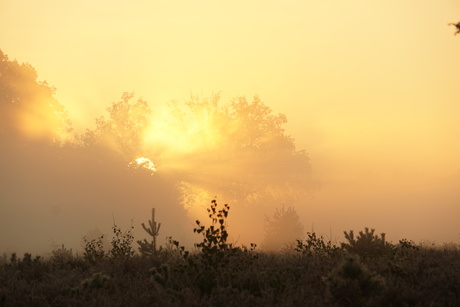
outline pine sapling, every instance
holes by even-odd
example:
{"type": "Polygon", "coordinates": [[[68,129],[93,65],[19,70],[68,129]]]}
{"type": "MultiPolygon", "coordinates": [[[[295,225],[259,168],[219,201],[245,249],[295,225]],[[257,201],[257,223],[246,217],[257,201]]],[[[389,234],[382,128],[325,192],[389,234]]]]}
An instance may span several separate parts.
{"type": "Polygon", "coordinates": [[[141,224],[144,230],[152,237],[152,242],[148,242],[145,238],[143,241],[138,240],[137,243],[140,245],[139,250],[142,255],[150,255],[154,254],[157,250],[156,243],[156,239],[159,234],[160,226],[161,228],[161,223],[156,224],[158,223],[155,221],[155,208],[152,208],[152,218],[149,222],[149,227],[146,227],[144,223],[141,224]]]}

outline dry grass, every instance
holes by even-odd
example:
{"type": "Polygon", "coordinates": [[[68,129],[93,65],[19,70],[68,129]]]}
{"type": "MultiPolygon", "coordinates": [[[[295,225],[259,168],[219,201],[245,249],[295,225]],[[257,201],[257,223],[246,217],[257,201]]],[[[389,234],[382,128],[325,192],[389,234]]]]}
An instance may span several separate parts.
{"type": "Polygon", "coordinates": [[[0,306],[124,306],[128,305],[135,306],[213,306],[217,305],[234,306],[290,306],[297,305],[320,306],[460,306],[460,250],[451,248],[422,248],[416,249],[398,250],[375,257],[358,259],[350,266],[349,254],[342,250],[331,255],[326,253],[304,254],[294,251],[290,254],[270,254],[238,249],[226,251],[224,259],[218,267],[209,265],[200,253],[191,254],[184,258],[177,249],[165,249],[152,256],[135,255],[129,258],[115,259],[107,257],[96,262],[90,262],[81,257],[68,256],[66,260],[61,258],[40,259],[31,261],[17,258],[14,263],[4,257],[0,266],[0,306]],[[369,284],[375,288],[367,288],[369,284]]]}

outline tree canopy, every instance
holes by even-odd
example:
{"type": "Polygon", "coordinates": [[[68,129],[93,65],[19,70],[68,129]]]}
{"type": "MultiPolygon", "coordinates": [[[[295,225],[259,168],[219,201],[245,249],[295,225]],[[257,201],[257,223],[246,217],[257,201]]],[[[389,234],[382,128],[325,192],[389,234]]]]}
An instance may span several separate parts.
{"type": "Polygon", "coordinates": [[[308,155],[303,151],[296,150],[294,139],[285,133],[283,126],[287,121],[286,116],[282,114],[275,114],[256,95],[251,102],[243,97],[236,98],[228,104],[221,104],[219,95],[215,95],[210,98],[201,100],[194,98],[184,104],[176,104],[172,106],[176,118],[174,122],[181,134],[186,134],[188,129],[194,131],[188,135],[190,146],[197,146],[196,150],[184,153],[179,159],[186,159],[190,164],[188,179],[191,184],[196,183],[213,193],[221,193],[229,199],[247,202],[274,202],[298,200],[304,198],[306,194],[311,191],[312,185],[308,155]]]}
{"type": "Polygon", "coordinates": [[[36,70],[28,63],[19,63],[15,60],[10,60],[7,55],[0,51],[0,133],[4,138],[8,136],[24,136],[45,139],[49,139],[55,141],[62,139],[63,135],[71,131],[71,123],[67,116],[64,106],[59,103],[54,96],[56,88],[50,87],[46,81],[37,81],[38,76],[36,70]]]}
{"type": "Polygon", "coordinates": [[[134,93],[123,92],[121,100],[112,103],[111,107],[107,108],[109,115],[108,119],[103,116],[96,118],[96,127],[93,131],[88,129],[82,137],[83,142],[85,146],[97,145],[106,146],[120,153],[129,160],[131,160],[143,154],[143,135],[150,122],[151,111],[146,101],[140,99],[134,100],[134,93]]]}

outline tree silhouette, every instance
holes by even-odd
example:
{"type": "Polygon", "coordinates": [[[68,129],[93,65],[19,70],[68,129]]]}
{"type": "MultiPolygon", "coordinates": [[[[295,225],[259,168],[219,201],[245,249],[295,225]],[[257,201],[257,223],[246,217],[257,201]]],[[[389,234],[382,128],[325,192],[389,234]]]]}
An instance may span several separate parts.
{"type": "Polygon", "coordinates": [[[60,141],[62,135],[71,131],[71,123],[67,116],[65,108],[54,98],[55,88],[49,86],[46,81],[37,81],[38,74],[33,67],[27,63],[20,64],[15,60],[9,60],[8,56],[0,50],[0,135],[4,138],[8,136],[12,138],[20,136],[31,136],[54,141],[60,141]]]}
{"type": "Polygon", "coordinates": [[[83,142],[86,146],[97,145],[106,146],[120,153],[130,161],[143,153],[142,139],[143,139],[143,133],[148,126],[150,121],[151,110],[148,106],[147,102],[141,99],[134,100],[134,93],[130,93],[124,92],[121,97],[120,101],[112,103],[112,107],[106,108],[109,113],[108,119],[103,116],[96,118],[96,128],[93,130],[87,130],[82,137],[83,142]]]}
{"type": "Polygon", "coordinates": [[[282,114],[275,115],[256,95],[251,102],[243,97],[236,98],[229,104],[220,104],[220,95],[215,95],[208,99],[193,98],[184,105],[176,104],[171,112],[176,118],[175,124],[185,131],[191,123],[200,123],[191,136],[194,144],[202,144],[193,152],[184,154],[184,158],[191,164],[190,174],[186,179],[192,184],[196,183],[203,189],[222,195],[229,201],[250,202],[254,201],[279,203],[282,199],[286,201],[305,199],[305,194],[312,190],[309,159],[305,151],[296,151],[294,139],[285,133],[283,126],[287,121],[286,116],[282,114]]]}
{"type": "Polygon", "coordinates": [[[303,226],[300,221],[300,219],[296,211],[293,207],[288,207],[287,210],[284,206],[280,208],[277,208],[273,215],[273,219],[267,216],[265,218],[265,235],[261,245],[262,249],[273,251],[278,251],[287,244],[294,242],[302,237],[303,233],[303,226]]]}

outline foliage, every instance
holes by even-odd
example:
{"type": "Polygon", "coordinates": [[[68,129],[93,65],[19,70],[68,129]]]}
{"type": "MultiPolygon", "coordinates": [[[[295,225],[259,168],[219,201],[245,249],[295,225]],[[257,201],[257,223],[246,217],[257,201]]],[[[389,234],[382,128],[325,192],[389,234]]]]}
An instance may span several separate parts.
{"type": "Polygon", "coordinates": [[[102,235],[95,239],[88,240],[86,236],[82,237],[85,244],[84,249],[84,253],[83,255],[85,260],[94,263],[102,259],[106,256],[104,249],[103,242],[104,235],[102,235]]]}
{"type": "Polygon", "coordinates": [[[60,248],[53,249],[52,252],[52,257],[53,261],[60,263],[64,263],[72,259],[73,258],[73,254],[72,249],[66,249],[63,243],[60,248]]]}
{"type": "Polygon", "coordinates": [[[295,242],[298,238],[302,236],[303,230],[303,226],[297,213],[293,207],[288,207],[287,210],[284,206],[275,210],[272,218],[265,216],[265,222],[264,226],[265,232],[264,239],[261,245],[262,249],[273,251],[279,251],[284,245],[295,242]]]}
{"type": "Polygon", "coordinates": [[[460,250],[425,249],[427,248],[412,249],[414,254],[411,261],[400,262],[399,271],[395,271],[392,263],[385,258],[369,258],[360,260],[356,255],[344,258],[318,254],[317,257],[295,257],[285,254],[260,252],[257,258],[249,259],[245,253],[233,253],[228,263],[214,268],[200,261],[201,254],[190,254],[193,265],[188,261],[179,261],[174,257],[162,257],[166,249],[152,257],[141,257],[136,255],[126,260],[121,268],[117,262],[107,261],[93,263],[69,261],[68,265],[56,266],[54,261],[46,259],[26,264],[17,257],[14,265],[10,263],[0,265],[0,303],[5,306],[109,306],[129,305],[134,306],[216,306],[220,305],[287,306],[436,306],[459,306],[460,281],[458,277],[460,270],[460,250]]]}
{"type": "Polygon", "coordinates": [[[45,81],[37,81],[38,74],[34,68],[28,63],[19,63],[15,60],[10,60],[7,55],[0,51],[0,134],[4,138],[8,136],[24,135],[37,137],[45,139],[51,137],[51,141],[59,141],[62,135],[71,131],[71,124],[64,106],[59,103],[54,96],[56,89],[52,87],[45,81]]]}
{"type": "MultiPolygon", "coordinates": [[[[298,240],[297,251],[315,257],[300,257],[290,254],[255,252],[255,246],[236,248],[227,243],[228,234],[225,226],[229,208],[225,205],[221,210],[214,200],[208,212],[213,224],[206,229],[199,222],[196,227],[204,237],[199,253],[188,253],[179,243],[171,238],[164,248],[149,257],[138,255],[122,256],[124,261],[78,261],[78,257],[69,258],[58,266],[53,258],[33,261],[31,254],[26,254],[22,260],[14,254],[10,255],[10,262],[4,254],[0,267],[0,305],[13,306],[35,305],[42,306],[72,306],[81,305],[96,306],[107,305],[216,306],[220,305],[289,306],[423,306],[427,305],[444,306],[457,306],[460,302],[460,281],[458,277],[460,269],[460,251],[456,249],[439,249],[416,246],[411,240],[400,240],[394,249],[398,251],[390,259],[385,253],[360,259],[359,256],[333,252],[337,247],[312,233],[307,233],[308,237],[305,241],[298,240]],[[205,257],[206,253],[211,256],[221,255],[222,257],[205,257]],[[211,226],[220,230],[214,233],[211,226]]],[[[114,224],[114,240],[117,246],[130,245],[131,230],[124,233],[114,224]]],[[[85,253],[102,250],[102,237],[86,242],[92,244],[85,253]]]]}
{"type": "Polygon", "coordinates": [[[138,240],[137,242],[139,245],[139,252],[144,256],[150,256],[156,253],[157,251],[156,243],[156,239],[159,234],[159,230],[161,226],[161,223],[156,224],[158,223],[155,221],[155,208],[152,208],[152,218],[149,222],[149,228],[146,227],[144,223],[142,223],[142,226],[145,231],[152,237],[152,242],[148,242],[145,238],[143,241],[138,240]]]}
{"type": "Polygon", "coordinates": [[[32,259],[32,254],[28,253],[24,253],[23,258],[18,257],[16,253],[11,253],[10,256],[9,262],[7,261],[7,257],[8,258],[6,254],[3,254],[2,259],[0,263],[12,265],[28,265],[32,263],[37,263],[41,260],[41,256],[37,255],[33,258],[32,259]]]}
{"type": "Polygon", "coordinates": [[[171,237],[167,237],[167,243],[164,249],[162,250],[166,253],[167,253],[172,256],[177,255],[181,258],[187,259],[189,253],[190,252],[185,250],[185,247],[180,245],[179,241],[171,239],[173,238],[171,237]]]}
{"type": "Polygon", "coordinates": [[[131,229],[124,232],[122,232],[121,228],[114,223],[112,228],[114,235],[111,242],[111,248],[109,254],[112,259],[127,259],[133,256],[135,252],[132,246],[132,243],[134,239],[134,236],[132,232],[135,226],[131,226],[131,229]]]}
{"type": "Polygon", "coordinates": [[[84,251],[83,255],[84,259],[94,264],[108,257],[112,259],[121,259],[125,260],[134,256],[134,249],[132,248],[132,244],[134,237],[132,232],[135,227],[131,226],[131,229],[124,232],[114,223],[112,227],[114,235],[111,241],[111,248],[106,254],[103,241],[105,236],[102,234],[98,237],[94,239],[89,240],[86,236],[83,237],[84,247],[84,251]]]}
{"type": "Polygon", "coordinates": [[[392,251],[393,246],[385,241],[385,233],[381,233],[380,237],[377,235],[375,235],[375,229],[368,230],[370,229],[366,226],[363,233],[361,230],[356,238],[352,229],[348,233],[344,231],[345,238],[347,239],[348,243],[342,243],[342,248],[351,253],[357,254],[363,257],[375,257],[384,254],[386,254],[392,251]]]}
{"type": "Polygon", "coordinates": [[[297,240],[297,245],[294,250],[308,256],[331,256],[340,254],[341,249],[337,245],[333,244],[331,240],[325,242],[323,236],[317,237],[315,232],[311,233],[307,231],[307,237],[309,237],[305,240],[305,244],[302,240],[297,240]]]}
{"type": "Polygon", "coordinates": [[[336,302],[343,306],[361,306],[378,305],[374,300],[376,296],[382,292],[384,288],[384,280],[376,274],[371,272],[365,265],[361,263],[359,257],[355,255],[351,255],[346,257],[346,258],[340,267],[332,272],[325,280],[330,294],[335,302],[336,302]]]}
{"type": "Polygon", "coordinates": [[[206,229],[199,220],[196,220],[197,227],[193,231],[203,236],[203,241],[194,245],[200,250],[203,257],[207,263],[214,266],[219,264],[225,255],[225,252],[232,249],[232,244],[227,243],[228,236],[226,219],[227,219],[230,208],[228,204],[225,204],[221,210],[217,210],[218,206],[216,200],[212,200],[211,203],[210,208],[207,209],[209,218],[211,219],[211,225],[206,229]]]}
{"type": "Polygon", "coordinates": [[[296,150],[294,139],[285,133],[286,116],[282,114],[275,114],[257,95],[250,100],[243,97],[237,97],[229,103],[222,103],[218,94],[202,99],[194,97],[184,104],[172,104],[171,119],[168,123],[169,129],[173,132],[174,138],[179,145],[178,151],[183,150],[184,143],[189,145],[186,152],[182,152],[184,159],[191,159],[194,163],[193,173],[207,175],[214,173],[215,167],[226,167],[226,172],[219,172],[219,180],[211,180],[196,182],[192,181],[195,176],[186,179],[187,183],[191,183],[206,191],[211,191],[226,198],[243,202],[251,202],[275,204],[287,199],[291,201],[303,199],[310,193],[314,185],[310,176],[310,165],[308,155],[303,151],[296,150]],[[245,176],[239,176],[244,170],[245,176]],[[189,144],[192,138],[194,143],[189,144]]]}
{"type": "Polygon", "coordinates": [[[118,102],[113,102],[111,107],[107,108],[109,115],[108,119],[103,116],[96,118],[96,129],[87,131],[82,137],[82,141],[86,146],[97,145],[104,145],[122,154],[128,161],[143,155],[143,149],[142,142],[143,134],[149,124],[151,111],[146,101],[139,99],[134,102],[134,93],[130,93],[124,92],[118,102]]]}

